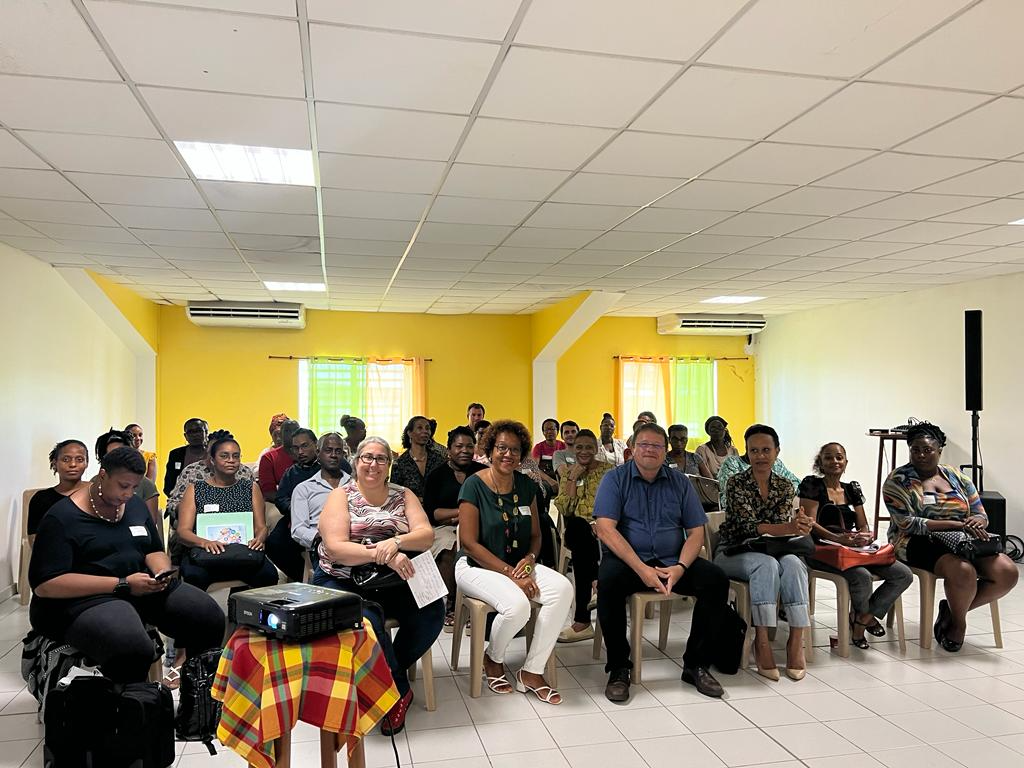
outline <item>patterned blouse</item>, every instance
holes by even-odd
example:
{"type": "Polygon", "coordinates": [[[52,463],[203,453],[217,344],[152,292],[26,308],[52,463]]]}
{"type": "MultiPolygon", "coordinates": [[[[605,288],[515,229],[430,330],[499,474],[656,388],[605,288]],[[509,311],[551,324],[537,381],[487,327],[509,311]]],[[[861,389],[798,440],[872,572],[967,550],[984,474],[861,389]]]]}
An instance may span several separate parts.
{"type": "Polygon", "coordinates": [[[793,484],[773,471],[770,475],[768,497],[763,499],[751,468],[730,477],[725,491],[729,503],[725,518],[719,530],[719,548],[741,542],[746,539],[759,536],[757,529],[758,524],[782,524],[790,522],[795,491],[793,484]]]}
{"type": "Polygon", "coordinates": [[[577,516],[591,522],[597,489],[605,473],[612,468],[610,464],[594,460],[588,472],[577,480],[570,480],[566,473],[561,476],[559,482],[559,492],[553,501],[561,513],[565,516],[577,516]],[[571,482],[576,485],[575,495],[570,497],[567,490],[571,482]]]}
{"type": "MultiPolygon", "coordinates": [[[[388,494],[384,503],[379,506],[372,505],[362,494],[356,481],[352,480],[340,487],[347,495],[350,523],[349,542],[361,542],[365,539],[375,542],[408,533],[410,528],[405,509],[405,488],[391,483],[387,485],[388,494]]],[[[336,578],[346,580],[350,578],[352,567],[333,563],[327,555],[325,547],[322,541],[318,547],[320,570],[336,578]]]]}
{"type": "MultiPolygon", "coordinates": [[[[722,510],[728,510],[728,502],[726,491],[728,480],[733,476],[750,468],[750,464],[746,461],[739,454],[727,456],[722,462],[717,477],[719,485],[719,505],[722,510]]],[[[772,474],[779,476],[787,480],[792,484],[794,492],[799,488],[800,480],[778,458],[772,465],[772,474]]]]}
{"type": "Polygon", "coordinates": [[[433,449],[428,444],[426,452],[426,460],[425,471],[422,476],[410,450],[406,450],[392,465],[390,477],[390,482],[410,489],[422,502],[423,496],[425,479],[432,471],[446,462],[446,456],[433,449]]]}
{"type": "Polygon", "coordinates": [[[927,520],[963,520],[972,515],[987,518],[977,490],[970,479],[951,466],[939,465],[938,470],[953,489],[949,492],[924,492],[920,478],[912,464],[906,464],[893,471],[887,479],[883,488],[883,497],[891,519],[887,540],[893,545],[898,559],[905,560],[907,546],[912,536],[927,536],[928,532],[927,520]]]}

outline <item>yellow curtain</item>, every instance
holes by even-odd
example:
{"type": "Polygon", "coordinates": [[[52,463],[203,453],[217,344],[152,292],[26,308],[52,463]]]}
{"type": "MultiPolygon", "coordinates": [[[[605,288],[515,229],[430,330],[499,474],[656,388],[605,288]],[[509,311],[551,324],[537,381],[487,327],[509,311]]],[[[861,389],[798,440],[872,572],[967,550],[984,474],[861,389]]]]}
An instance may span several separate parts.
{"type": "Polygon", "coordinates": [[[618,362],[619,374],[617,378],[617,417],[619,434],[627,438],[631,435],[632,426],[638,413],[645,410],[652,411],[661,424],[668,424],[671,419],[670,405],[671,401],[671,360],[667,358],[651,358],[619,357],[618,362]]]}
{"type": "Polygon", "coordinates": [[[366,384],[366,424],[373,424],[378,433],[390,442],[395,450],[399,450],[401,435],[406,423],[414,416],[423,414],[425,405],[425,386],[424,363],[422,358],[401,359],[381,359],[371,358],[367,367],[366,384]]]}

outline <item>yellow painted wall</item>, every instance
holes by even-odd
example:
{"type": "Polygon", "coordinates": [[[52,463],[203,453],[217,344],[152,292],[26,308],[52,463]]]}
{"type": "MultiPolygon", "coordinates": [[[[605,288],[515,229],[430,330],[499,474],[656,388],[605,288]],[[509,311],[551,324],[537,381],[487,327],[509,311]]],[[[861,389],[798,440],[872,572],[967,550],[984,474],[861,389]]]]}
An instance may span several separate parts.
{"type": "Polygon", "coordinates": [[[125,317],[146,341],[154,351],[159,352],[160,326],[160,310],[161,306],[140,296],[122,285],[113,282],[93,272],[89,272],[90,276],[125,317]]]}
{"type": "Polygon", "coordinates": [[[536,357],[585,300],[590,295],[590,291],[584,291],[561,301],[530,316],[531,321],[532,355],[536,357]]]}
{"type": "MultiPolygon", "coordinates": [[[[615,412],[615,355],[674,356],[747,357],[744,352],[746,337],[679,336],[659,335],[656,331],[656,319],[650,318],[604,317],[595,322],[558,361],[558,419],[574,419],[583,427],[597,430],[603,412],[615,412]]],[[[742,431],[754,421],[754,360],[750,359],[720,361],[718,372],[718,394],[719,412],[730,424],[730,431],[740,448],[742,431]]],[[[617,431],[621,434],[627,433],[632,425],[618,424],[617,431]]]]}
{"type": "Polygon", "coordinates": [[[513,417],[528,423],[531,417],[531,320],[529,316],[503,315],[448,316],[408,314],[307,311],[307,328],[301,331],[262,331],[250,329],[201,328],[188,321],[183,307],[161,307],[158,392],[160,456],[182,443],[182,422],[194,416],[207,418],[212,429],[230,428],[239,440],[245,461],[253,461],[270,440],[267,430],[270,416],[281,411],[298,417],[298,362],[267,359],[268,355],[319,356],[419,356],[433,359],[426,367],[427,414],[439,420],[439,433],[465,422],[467,403],[478,400],[486,405],[488,418],[513,417]]]}

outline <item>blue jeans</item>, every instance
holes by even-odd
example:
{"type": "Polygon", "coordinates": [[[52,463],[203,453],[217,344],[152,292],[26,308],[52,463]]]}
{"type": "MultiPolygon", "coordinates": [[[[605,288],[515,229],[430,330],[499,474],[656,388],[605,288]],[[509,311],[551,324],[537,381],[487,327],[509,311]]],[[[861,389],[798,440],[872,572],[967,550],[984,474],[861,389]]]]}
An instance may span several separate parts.
{"type": "Polygon", "coordinates": [[[317,563],[313,569],[311,579],[313,584],[351,592],[363,597],[363,617],[370,621],[389,666],[399,694],[404,696],[410,689],[408,670],[433,644],[441,632],[445,616],[445,604],[442,598],[419,609],[410,590],[405,584],[398,587],[364,592],[350,580],[341,580],[324,573],[317,563]],[[400,622],[393,641],[385,625],[386,619],[393,619],[400,622]]]}
{"type": "Polygon", "coordinates": [[[771,627],[777,626],[777,608],[780,598],[791,627],[810,627],[808,605],[808,581],[806,565],[798,556],[790,554],[777,559],[768,555],[750,552],[729,555],[719,552],[713,561],[732,579],[748,582],[750,592],[752,625],[771,627]]]}

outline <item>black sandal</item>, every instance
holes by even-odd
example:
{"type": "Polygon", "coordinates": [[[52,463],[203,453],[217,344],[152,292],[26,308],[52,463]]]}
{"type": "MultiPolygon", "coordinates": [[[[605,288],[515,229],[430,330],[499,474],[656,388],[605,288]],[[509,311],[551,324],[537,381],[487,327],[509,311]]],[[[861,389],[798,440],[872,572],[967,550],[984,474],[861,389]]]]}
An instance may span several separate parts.
{"type": "Polygon", "coordinates": [[[869,649],[869,644],[866,639],[862,636],[858,638],[854,636],[855,627],[863,627],[867,630],[867,625],[860,622],[856,621],[856,613],[851,610],[850,619],[850,624],[851,636],[850,640],[851,644],[860,649],[865,650],[869,649]]]}
{"type": "Polygon", "coordinates": [[[876,618],[872,624],[866,626],[866,631],[875,637],[884,637],[886,634],[886,630],[882,623],[876,618]]]}

